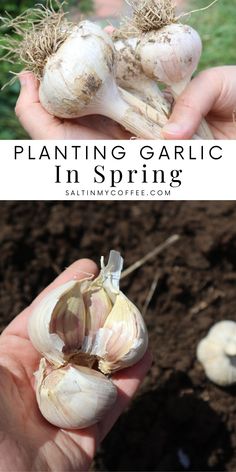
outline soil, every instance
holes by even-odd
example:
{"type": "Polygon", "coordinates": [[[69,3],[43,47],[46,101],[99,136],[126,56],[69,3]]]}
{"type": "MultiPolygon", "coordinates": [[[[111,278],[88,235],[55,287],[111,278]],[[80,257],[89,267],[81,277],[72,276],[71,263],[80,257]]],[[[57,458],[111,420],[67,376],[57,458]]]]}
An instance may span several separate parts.
{"type": "Polygon", "coordinates": [[[121,250],[127,267],[173,234],[180,234],[180,240],[124,280],[121,286],[125,292],[141,309],[157,271],[159,275],[158,285],[145,316],[150,336],[150,345],[153,355],[153,365],[136,398],[103,443],[93,464],[93,471],[231,471],[236,470],[236,387],[222,389],[207,380],[203,371],[196,359],[196,345],[216,321],[227,319],[236,320],[236,207],[234,202],[85,202],[59,203],[29,202],[8,202],[1,204],[0,211],[1,270],[0,275],[1,315],[0,319],[2,329],[22,309],[62,270],[78,257],[90,257],[99,262],[99,256],[108,254],[110,248],[121,250]]]}

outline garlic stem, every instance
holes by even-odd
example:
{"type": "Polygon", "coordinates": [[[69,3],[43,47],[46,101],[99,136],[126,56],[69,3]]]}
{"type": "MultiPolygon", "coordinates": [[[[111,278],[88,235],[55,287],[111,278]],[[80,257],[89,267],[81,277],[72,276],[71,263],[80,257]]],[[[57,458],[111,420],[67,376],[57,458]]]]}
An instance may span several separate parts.
{"type": "Polygon", "coordinates": [[[168,120],[167,116],[163,114],[164,113],[160,111],[160,106],[156,109],[138,98],[137,96],[133,95],[126,90],[119,88],[120,91],[122,96],[127,103],[131,106],[137,108],[141,114],[145,116],[152,121],[162,127],[166,124],[168,120]]]}
{"type": "MultiPolygon", "coordinates": [[[[142,114],[152,121],[157,124],[162,128],[167,123],[168,119],[167,117],[166,117],[156,109],[145,103],[137,97],[120,88],[119,89],[122,95],[126,102],[130,104],[132,106],[137,108],[140,112],[142,114]]],[[[199,136],[201,136],[200,130],[199,129],[199,134],[194,134],[193,137],[194,140],[198,140],[203,139],[199,136]]],[[[212,139],[210,137],[206,139],[212,139]]]]}
{"type": "MultiPolygon", "coordinates": [[[[105,115],[121,124],[126,129],[137,137],[147,139],[160,139],[160,134],[161,130],[155,113],[150,113],[143,114],[144,107],[146,106],[141,100],[124,91],[120,93],[117,87],[114,87],[113,93],[109,100],[104,100],[102,109],[100,113],[105,115]],[[154,116],[156,120],[153,120],[154,116]]],[[[96,112],[100,112],[98,108],[96,112]]],[[[150,110],[151,107],[147,106],[150,110]]]]}

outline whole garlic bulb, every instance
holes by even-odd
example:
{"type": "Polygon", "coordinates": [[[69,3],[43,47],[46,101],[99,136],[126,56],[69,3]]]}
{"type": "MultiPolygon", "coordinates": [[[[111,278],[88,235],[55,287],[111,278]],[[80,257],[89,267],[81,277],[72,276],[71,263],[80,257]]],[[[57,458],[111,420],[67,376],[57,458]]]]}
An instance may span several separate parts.
{"type": "MultiPolygon", "coordinates": [[[[137,47],[136,52],[140,59],[144,73],[151,79],[165,83],[169,86],[174,97],[177,98],[185,89],[197,67],[201,56],[202,48],[201,38],[196,30],[189,26],[178,23],[171,23],[158,30],[153,30],[147,33],[143,34],[137,47]]],[[[201,138],[206,139],[213,139],[212,133],[206,121],[202,120],[198,133],[201,138]]]]}
{"type": "Polygon", "coordinates": [[[98,422],[115,402],[117,393],[115,385],[110,380],[100,373],[86,367],[81,367],[69,364],[61,369],[50,369],[45,360],[43,358],[40,363],[39,370],[36,374],[36,392],[39,409],[45,418],[52,424],[61,428],[70,428],[74,429],[81,428],[82,423],[84,428],[92,425],[95,417],[98,422]]]}
{"type": "Polygon", "coordinates": [[[139,43],[136,51],[140,58],[144,73],[150,78],[164,83],[170,86],[173,93],[177,96],[181,93],[190,79],[193,73],[196,69],[201,55],[202,47],[201,39],[199,35],[194,29],[187,25],[173,23],[164,27],[159,30],[154,30],[147,33],[143,34],[139,43]]]}
{"type": "Polygon", "coordinates": [[[143,115],[123,99],[115,81],[115,49],[111,38],[100,26],[88,21],[83,21],[74,27],[68,37],[55,53],[48,58],[44,70],[39,89],[40,102],[49,113],[60,118],[70,119],[97,114],[103,115],[115,120],[137,136],[149,139],[160,138],[160,127],[143,115]]]}
{"type": "Polygon", "coordinates": [[[99,109],[100,99],[105,87],[109,90],[111,87],[111,72],[114,66],[114,49],[112,41],[109,36],[97,25],[88,21],[84,21],[75,26],[66,40],[60,47],[56,53],[48,58],[40,85],[39,92],[40,101],[49,113],[62,118],[78,118],[85,108],[87,115],[96,113],[96,105],[99,109]]]}
{"type": "MultiPolygon", "coordinates": [[[[84,427],[97,422],[107,407],[111,405],[115,398],[114,385],[110,386],[104,374],[110,374],[118,370],[134,364],[143,357],[148,345],[148,337],[144,321],[139,311],[119,289],[119,281],[123,264],[123,260],[118,252],[111,251],[107,266],[102,260],[100,275],[94,280],[88,279],[70,281],[57,288],[47,295],[33,310],[28,327],[29,336],[33,345],[42,355],[44,359],[36,376],[37,380],[36,386],[38,403],[41,411],[46,418],[50,420],[49,410],[53,410],[52,416],[58,418],[57,426],[66,427],[63,413],[55,413],[63,403],[60,399],[65,396],[61,392],[66,392],[66,385],[68,380],[68,392],[71,392],[70,381],[75,378],[75,392],[78,386],[83,382],[82,392],[86,391],[84,386],[89,378],[89,386],[92,396],[96,389],[95,385],[98,381],[98,394],[104,380],[104,392],[107,396],[107,403],[99,395],[97,410],[93,409],[93,420],[87,419],[80,415],[80,409],[76,406],[74,420],[69,422],[67,427],[84,427]],[[102,374],[96,372],[93,368],[98,368],[102,374]],[[51,402],[56,402],[55,406],[51,408],[51,402]],[[93,389],[91,377],[95,383],[93,389]],[[50,368],[46,368],[46,360],[50,368]],[[50,395],[48,395],[50,384],[50,395]]],[[[78,397],[72,404],[77,405],[78,397]]]]}
{"type": "Polygon", "coordinates": [[[197,349],[197,357],[200,363],[203,365],[206,375],[211,381],[220,386],[228,386],[236,382],[236,322],[230,321],[222,321],[215,324],[204,339],[199,342],[197,349]]]}

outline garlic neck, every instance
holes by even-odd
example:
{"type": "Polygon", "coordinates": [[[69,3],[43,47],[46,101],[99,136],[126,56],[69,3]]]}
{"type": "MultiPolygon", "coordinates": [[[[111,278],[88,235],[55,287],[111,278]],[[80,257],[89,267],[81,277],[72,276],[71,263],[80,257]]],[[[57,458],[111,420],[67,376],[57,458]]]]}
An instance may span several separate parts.
{"type": "Polygon", "coordinates": [[[191,76],[177,83],[171,84],[171,90],[175,99],[179,97],[178,96],[182,94],[187,86],[191,79],[191,76]]]}

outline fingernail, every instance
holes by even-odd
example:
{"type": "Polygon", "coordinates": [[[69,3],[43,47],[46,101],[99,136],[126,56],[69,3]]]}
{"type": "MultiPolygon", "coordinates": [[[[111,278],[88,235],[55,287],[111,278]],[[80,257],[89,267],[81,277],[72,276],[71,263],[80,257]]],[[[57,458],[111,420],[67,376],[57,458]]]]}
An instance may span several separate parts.
{"type": "Polygon", "coordinates": [[[176,123],[167,123],[163,128],[162,130],[165,134],[178,135],[181,133],[183,133],[183,127],[180,125],[176,123]]]}

